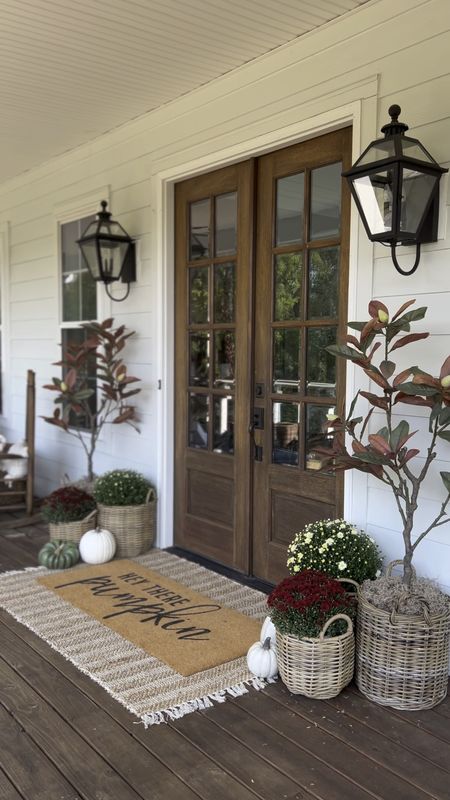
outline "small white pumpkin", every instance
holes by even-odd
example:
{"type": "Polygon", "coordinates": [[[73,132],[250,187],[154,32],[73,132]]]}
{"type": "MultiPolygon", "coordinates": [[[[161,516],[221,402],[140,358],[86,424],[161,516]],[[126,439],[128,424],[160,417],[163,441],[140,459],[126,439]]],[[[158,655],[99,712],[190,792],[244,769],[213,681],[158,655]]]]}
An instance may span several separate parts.
{"type": "Polygon", "coordinates": [[[259,642],[254,643],[249,649],[247,655],[247,664],[251,673],[257,677],[265,679],[269,679],[275,677],[278,672],[276,653],[271,646],[271,639],[268,635],[263,643],[259,642]]]}
{"type": "Polygon", "coordinates": [[[84,533],[79,543],[79,550],[81,559],[88,564],[101,564],[110,561],[114,556],[116,549],[116,542],[112,533],[108,530],[98,527],[84,533]]]}
{"type": "Polygon", "coordinates": [[[276,649],[276,629],[270,617],[271,616],[267,616],[264,621],[262,625],[260,636],[260,641],[262,645],[268,636],[269,636],[271,640],[271,644],[274,649],[276,649]]]}

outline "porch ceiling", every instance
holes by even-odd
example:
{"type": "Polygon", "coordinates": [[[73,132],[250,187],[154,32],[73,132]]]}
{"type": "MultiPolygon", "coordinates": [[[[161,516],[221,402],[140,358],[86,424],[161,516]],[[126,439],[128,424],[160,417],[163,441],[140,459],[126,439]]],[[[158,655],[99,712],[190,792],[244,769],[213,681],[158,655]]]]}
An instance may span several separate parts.
{"type": "Polygon", "coordinates": [[[0,182],[32,168],[170,101],[311,30],[364,4],[366,0],[187,0],[76,0],[0,0],[0,97],[2,122],[0,128],[0,182]]]}

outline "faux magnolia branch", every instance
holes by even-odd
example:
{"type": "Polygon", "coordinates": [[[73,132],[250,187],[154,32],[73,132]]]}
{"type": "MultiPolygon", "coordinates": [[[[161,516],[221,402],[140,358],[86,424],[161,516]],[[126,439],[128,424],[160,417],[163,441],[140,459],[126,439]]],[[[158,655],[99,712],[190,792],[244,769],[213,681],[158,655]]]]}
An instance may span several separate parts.
{"type": "Polygon", "coordinates": [[[134,422],[136,418],[135,406],[129,404],[129,399],[140,392],[140,388],[128,388],[141,379],[129,375],[121,356],[127,340],[135,332],[127,332],[124,325],[113,330],[114,320],[110,318],[100,323],[93,322],[85,323],[80,326],[86,331],[86,340],[79,344],[69,344],[63,352],[61,360],[53,363],[63,369],[64,378],[53,377],[52,383],[43,387],[58,394],[53,402],[58,406],[51,417],[44,417],[45,421],[62,429],[79,440],[87,458],[87,477],[90,482],[94,479],[93,460],[96,444],[105,423],[119,424],[126,423],[138,430],[134,422]],[[69,418],[71,413],[86,422],[82,429],[70,425],[69,418]],[[89,385],[93,377],[96,389],[89,385]],[[91,402],[97,393],[96,402],[91,402]]]}
{"type": "Polygon", "coordinates": [[[446,511],[450,498],[450,472],[440,472],[446,493],[439,512],[427,528],[412,540],[414,518],[418,505],[420,489],[436,456],[437,439],[450,440],[450,355],[445,359],[437,379],[416,365],[395,374],[397,367],[390,357],[395,350],[428,337],[429,333],[409,333],[411,323],[424,318],[427,309],[423,307],[406,311],[416,300],[406,301],[392,317],[384,303],[372,299],[368,308],[370,317],[368,321],[348,323],[349,327],[359,333],[359,338],[352,334],[347,335],[345,345],[333,345],[326,348],[330,353],[354,362],[383,391],[379,394],[360,390],[354,398],[345,421],[336,416],[329,421],[335,432],[332,450],[321,451],[327,453],[326,466],[335,470],[355,468],[373,475],[392,490],[403,525],[404,557],[404,583],[411,588],[413,555],[418,545],[431,530],[450,521],[446,511]],[[407,444],[418,431],[411,431],[407,420],[401,420],[394,428],[393,419],[397,404],[407,404],[429,408],[429,425],[430,441],[422,467],[414,472],[410,463],[421,452],[407,444]],[[370,418],[376,408],[384,413],[384,425],[375,433],[367,433],[370,418]],[[371,407],[366,417],[353,417],[358,397],[364,397],[371,407]],[[373,362],[373,357],[380,347],[382,356],[377,367],[373,362]],[[352,453],[346,449],[344,433],[351,437],[352,453]]]}

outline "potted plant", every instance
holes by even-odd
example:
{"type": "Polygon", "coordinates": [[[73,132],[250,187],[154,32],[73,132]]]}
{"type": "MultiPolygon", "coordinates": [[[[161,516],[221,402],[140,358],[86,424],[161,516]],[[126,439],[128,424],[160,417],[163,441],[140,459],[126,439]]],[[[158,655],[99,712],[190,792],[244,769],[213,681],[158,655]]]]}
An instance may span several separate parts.
{"type": "Polygon", "coordinates": [[[154,488],[150,482],[141,474],[132,470],[114,470],[104,474],[96,480],[94,487],[94,495],[98,505],[98,523],[101,528],[105,528],[113,534],[117,544],[116,556],[120,558],[137,556],[147,551],[153,544],[155,533],[155,518],[156,496],[154,488]]]}
{"type": "Polygon", "coordinates": [[[330,353],[350,360],[362,369],[380,391],[358,391],[344,420],[337,417],[329,421],[336,431],[331,454],[325,460],[327,468],[340,469],[355,468],[370,474],[392,492],[401,521],[404,550],[402,577],[392,577],[390,567],[387,575],[374,582],[364,581],[359,591],[357,673],[356,680],[361,691],[376,702],[402,709],[420,709],[434,707],[447,693],[450,614],[449,598],[430,582],[416,577],[412,564],[413,555],[427,534],[450,521],[446,511],[450,498],[450,472],[440,471],[444,491],[442,503],[437,515],[421,530],[413,529],[421,488],[436,457],[437,441],[450,441],[450,356],[444,360],[438,379],[416,365],[398,371],[391,357],[395,351],[427,337],[427,332],[410,333],[410,324],[425,317],[426,307],[408,310],[415,300],[406,301],[392,316],[384,303],[373,299],[369,304],[369,320],[348,325],[360,335],[347,335],[347,344],[327,347],[330,353]],[[423,407],[428,414],[429,436],[427,451],[423,454],[409,442],[417,431],[411,431],[408,421],[394,418],[403,404],[423,407]],[[366,415],[354,416],[358,396],[366,399],[371,407],[366,415]],[[374,421],[382,412],[383,426],[374,431],[374,421]],[[380,358],[376,366],[373,356],[380,348],[380,358]]]}
{"type": "Polygon", "coordinates": [[[382,562],[380,552],[373,538],[369,536],[351,524],[342,519],[326,519],[308,524],[296,534],[288,548],[287,566],[291,574],[295,574],[304,569],[314,569],[319,570],[334,578],[348,578],[360,584],[367,579],[373,579],[381,574],[380,570],[382,562]]]}
{"type": "Polygon", "coordinates": [[[281,678],[291,692],[319,699],[334,697],[349,683],[353,676],[355,651],[353,625],[356,609],[355,598],[346,593],[343,584],[319,571],[312,569],[304,570],[283,580],[268,597],[269,614],[276,630],[276,642],[278,666],[281,678]]]}
{"type": "Polygon", "coordinates": [[[42,517],[49,525],[50,541],[68,541],[78,543],[84,533],[91,528],[96,514],[96,501],[90,494],[74,486],[66,486],[52,492],[43,502],[40,509],[42,517]]]}
{"type": "Polygon", "coordinates": [[[43,418],[48,423],[63,429],[66,433],[79,441],[84,451],[87,461],[87,482],[90,486],[94,480],[94,469],[93,464],[95,449],[103,427],[107,424],[129,424],[137,430],[135,423],[136,415],[135,407],[129,403],[130,398],[141,392],[140,388],[129,388],[140,379],[128,374],[123,359],[123,351],[127,340],[135,332],[127,332],[124,325],[113,328],[114,320],[110,318],[100,323],[92,322],[84,323],[79,326],[87,333],[84,342],[69,344],[63,352],[61,360],[53,363],[63,368],[64,374],[62,378],[54,377],[51,384],[46,384],[44,388],[57,393],[54,401],[57,406],[52,416],[43,418]],[[83,427],[78,427],[72,422],[78,418],[83,420],[83,427]],[[94,374],[95,388],[91,385],[94,374]]]}

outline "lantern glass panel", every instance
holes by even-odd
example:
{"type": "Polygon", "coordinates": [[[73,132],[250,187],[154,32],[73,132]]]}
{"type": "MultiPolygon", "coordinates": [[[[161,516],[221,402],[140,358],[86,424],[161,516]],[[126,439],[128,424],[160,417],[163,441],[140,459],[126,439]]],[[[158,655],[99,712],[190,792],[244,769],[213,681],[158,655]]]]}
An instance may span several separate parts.
{"type": "Polygon", "coordinates": [[[80,245],[82,252],[84,258],[94,280],[101,280],[100,269],[97,258],[97,248],[95,240],[91,240],[84,242],[80,245]]]}
{"type": "Polygon", "coordinates": [[[424,214],[428,206],[428,203],[438,181],[438,176],[420,172],[407,167],[402,167],[402,189],[400,223],[400,232],[406,233],[417,234],[420,229],[424,214]]]}
{"type": "Polygon", "coordinates": [[[433,158],[417,140],[411,139],[405,137],[401,139],[401,141],[403,154],[409,158],[413,158],[428,162],[429,163],[435,165],[436,163],[433,158]]]}
{"type": "Polygon", "coordinates": [[[359,160],[356,162],[358,166],[380,161],[384,159],[393,157],[396,155],[395,150],[395,143],[393,139],[386,139],[384,140],[380,140],[373,142],[366,152],[362,154],[359,160]]]}
{"type": "Polygon", "coordinates": [[[368,227],[372,236],[373,235],[390,232],[392,228],[392,175],[391,171],[383,171],[367,175],[363,175],[353,179],[353,186],[360,203],[368,227]]]}
{"type": "Polygon", "coordinates": [[[129,242],[120,242],[102,241],[101,239],[99,243],[102,268],[102,280],[106,282],[114,281],[119,279],[124,261],[129,247],[129,242]]]}

